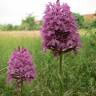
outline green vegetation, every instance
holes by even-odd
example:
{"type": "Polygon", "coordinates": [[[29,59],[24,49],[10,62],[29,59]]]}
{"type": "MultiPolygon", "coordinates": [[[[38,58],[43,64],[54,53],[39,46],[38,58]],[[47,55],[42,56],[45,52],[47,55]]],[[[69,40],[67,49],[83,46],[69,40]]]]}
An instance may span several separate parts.
{"type": "Polygon", "coordinates": [[[42,51],[41,42],[40,38],[34,37],[16,37],[6,36],[0,36],[0,78],[0,96],[15,96],[17,95],[13,95],[14,89],[15,91],[15,86],[10,86],[7,84],[6,83],[6,69],[4,70],[1,69],[6,68],[8,59],[13,49],[19,46],[24,46],[22,47],[28,48],[31,53],[32,54],[34,63],[37,71],[37,75],[35,80],[30,84],[26,83],[24,88],[23,89],[24,95],[22,96],[59,96],[60,85],[60,82],[62,83],[64,96],[96,96],[96,35],[95,30],[91,29],[93,30],[82,30],[81,35],[82,47],[77,55],[72,53],[71,56],[69,53],[64,55],[63,58],[63,81],[61,82],[60,80],[60,76],[58,75],[59,67],[59,61],[50,54],[50,52],[44,53],[42,51]]]}
{"type": "Polygon", "coordinates": [[[40,28],[40,24],[38,23],[36,23],[35,18],[34,16],[30,16],[29,14],[28,18],[27,16],[25,20],[22,20],[22,22],[20,26],[20,29],[23,30],[38,30],[40,28]]]}
{"type": "Polygon", "coordinates": [[[91,27],[94,28],[96,28],[96,18],[94,19],[93,20],[91,24],[91,27]]]}
{"type": "Polygon", "coordinates": [[[7,31],[18,30],[19,28],[19,26],[10,24],[5,24],[7,25],[0,25],[0,30],[3,31],[7,31]]]}
{"type": "MultiPolygon", "coordinates": [[[[31,30],[39,30],[42,24],[42,20],[40,21],[36,21],[34,16],[30,15],[28,16],[24,19],[22,20],[20,25],[11,25],[13,24],[0,25],[0,30],[3,31],[8,31],[19,30],[17,31],[24,30],[28,30],[26,31],[31,30]]],[[[89,21],[87,22],[85,21],[83,16],[77,13],[73,13],[73,14],[75,17],[79,28],[82,29],[80,28],[87,29],[85,28],[90,29],[91,29],[96,27],[96,18],[92,18],[94,19],[90,22],[89,21]]]]}
{"type": "Polygon", "coordinates": [[[94,16],[94,17],[91,21],[87,21],[83,18],[85,17],[77,13],[73,13],[73,14],[75,17],[79,28],[82,29],[82,28],[85,29],[89,29],[96,28],[96,16],[94,16]]]}
{"type": "Polygon", "coordinates": [[[73,13],[73,14],[75,17],[79,28],[82,28],[84,25],[84,17],[81,15],[77,13],[73,13]]]}
{"type": "Polygon", "coordinates": [[[13,24],[0,25],[0,30],[3,31],[7,31],[20,30],[39,30],[40,28],[41,23],[40,25],[41,22],[40,21],[36,22],[38,21],[35,21],[35,17],[30,15],[28,16],[23,20],[22,21],[20,25],[11,25],[13,24]]]}

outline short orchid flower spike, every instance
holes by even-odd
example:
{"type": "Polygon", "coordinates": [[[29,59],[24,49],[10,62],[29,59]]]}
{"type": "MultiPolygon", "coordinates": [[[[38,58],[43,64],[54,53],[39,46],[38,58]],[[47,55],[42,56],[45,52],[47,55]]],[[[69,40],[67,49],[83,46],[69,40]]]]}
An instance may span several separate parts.
{"type": "Polygon", "coordinates": [[[8,73],[7,71],[8,75],[9,76],[7,76],[9,81],[13,81],[11,80],[15,79],[19,82],[24,81],[30,81],[34,79],[35,77],[35,73],[36,75],[35,69],[33,64],[31,55],[30,54],[27,49],[23,48],[18,47],[20,48],[15,49],[12,54],[10,58],[9,57],[8,66],[8,73]]]}

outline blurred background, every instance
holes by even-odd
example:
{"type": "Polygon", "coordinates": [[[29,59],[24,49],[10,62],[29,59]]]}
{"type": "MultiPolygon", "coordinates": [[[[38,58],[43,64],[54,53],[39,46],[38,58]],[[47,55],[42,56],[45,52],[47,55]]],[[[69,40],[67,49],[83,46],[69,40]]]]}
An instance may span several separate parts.
{"type": "MultiPolygon", "coordinates": [[[[39,30],[42,23],[42,18],[44,14],[44,9],[45,11],[46,4],[48,4],[48,2],[53,2],[53,3],[57,1],[55,0],[40,0],[42,1],[38,0],[0,0],[0,30],[2,31],[6,31],[10,30],[8,31],[17,30],[39,30]]],[[[73,0],[75,1],[71,0],[60,0],[61,4],[64,3],[68,3],[69,7],[70,5],[71,10],[76,18],[79,28],[91,28],[96,26],[96,0],[73,0]]]]}

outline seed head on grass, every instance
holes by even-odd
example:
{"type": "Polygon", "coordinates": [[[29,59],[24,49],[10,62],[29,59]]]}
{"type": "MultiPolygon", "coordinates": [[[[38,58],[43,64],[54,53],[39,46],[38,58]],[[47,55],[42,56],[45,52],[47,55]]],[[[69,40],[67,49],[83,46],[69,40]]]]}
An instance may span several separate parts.
{"type": "Polygon", "coordinates": [[[23,48],[22,48],[18,47],[20,48],[15,49],[12,54],[10,58],[9,57],[8,66],[8,80],[11,81],[14,79],[15,79],[19,82],[18,83],[22,81],[30,81],[34,79],[35,77],[35,70],[34,66],[32,62],[32,58],[30,54],[27,49],[23,48]]]}
{"type": "Polygon", "coordinates": [[[43,18],[43,25],[41,29],[41,33],[43,40],[43,48],[46,49],[50,49],[53,53],[55,55],[60,55],[61,53],[65,53],[71,51],[77,51],[78,47],[79,49],[81,45],[80,42],[79,35],[77,31],[78,27],[77,29],[77,26],[74,16],[73,17],[71,10],[70,12],[70,7],[66,4],[62,4],[61,6],[59,0],[57,1],[59,2],[53,3],[55,4],[49,3],[46,8],[44,17],[43,18]]]}

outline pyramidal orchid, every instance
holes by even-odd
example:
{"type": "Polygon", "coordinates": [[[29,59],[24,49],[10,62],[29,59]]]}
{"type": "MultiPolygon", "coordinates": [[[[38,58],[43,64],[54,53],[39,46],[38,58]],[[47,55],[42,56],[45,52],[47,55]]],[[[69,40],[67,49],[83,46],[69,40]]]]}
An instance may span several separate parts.
{"type": "MultiPolygon", "coordinates": [[[[62,61],[63,53],[66,53],[71,51],[75,52],[79,51],[78,50],[81,46],[79,34],[77,30],[78,30],[77,25],[75,19],[75,18],[72,14],[71,10],[70,12],[70,8],[67,4],[63,4],[61,5],[59,0],[56,1],[58,2],[51,4],[53,3],[49,3],[46,7],[45,14],[43,18],[43,24],[41,30],[42,41],[43,45],[43,49],[47,49],[51,50],[51,52],[55,55],[53,56],[58,56],[60,57],[59,61],[60,63],[59,69],[60,67],[59,72],[60,70],[60,75],[62,78],[62,61]]],[[[62,85],[60,82],[61,86],[60,84],[61,88],[60,89],[61,91],[60,96],[63,96],[62,91],[63,93],[62,88],[63,90],[62,85]]]]}
{"type": "Polygon", "coordinates": [[[8,66],[8,73],[7,71],[8,75],[8,81],[12,81],[13,79],[16,80],[17,86],[21,86],[22,87],[23,86],[23,82],[26,81],[30,81],[34,79],[35,77],[35,73],[36,75],[35,69],[33,64],[31,55],[30,54],[27,49],[23,48],[18,47],[20,48],[15,49],[12,54],[10,58],[9,57],[8,66]]]}

